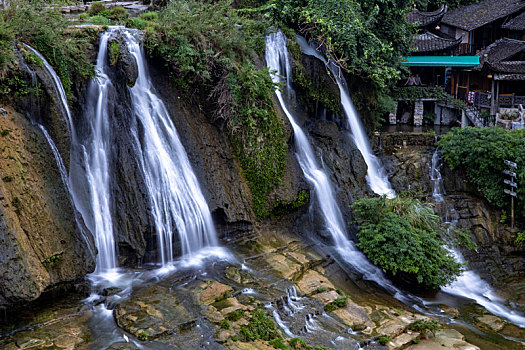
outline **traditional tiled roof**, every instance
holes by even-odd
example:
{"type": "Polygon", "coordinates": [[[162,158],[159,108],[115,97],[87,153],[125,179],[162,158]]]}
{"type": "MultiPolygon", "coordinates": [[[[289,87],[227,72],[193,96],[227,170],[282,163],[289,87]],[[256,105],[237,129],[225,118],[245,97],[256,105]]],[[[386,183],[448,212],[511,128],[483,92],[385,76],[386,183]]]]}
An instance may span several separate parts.
{"type": "Polygon", "coordinates": [[[525,73],[525,61],[520,60],[514,61],[509,59],[521,52],[525,50],[525,41],[504,38],[497,41],[478,53],[480,60],[480,65],[474,69],[477,70],[489,70],[498,74],[498,80],[522,80],[521,78],[525,73]]]}
{"type": "Polygon", "coordinates": [[[525,30],[525,12],[522,13],[516,17],[505,22],[502,26],[503,29],[521,31],[525,30]]]}
{"type": "Polygon", "coordinates": [[[525,0],[485,0],[481,2],[449,11],[445,15],[442,20],[442,23],[468,31],[471,31],[484,25],[520,11],[525,8],[525,0]]]}
{"type": "Polygon", "coordinates": [[[414,41],[411,50],[412,52],[423,53],[436,52],[443,51],[454,48],[459,45],[462,39],[452,39],[444,38],[430,32],[426,31],[423,33],[414,35],[414,41]]]}
{"type": "Polygon", "coordinates": [[[431,12],[424,12],[420,11],[415,8],[407,14],[407,19],[410,23],[415,24],[419,28],[425,28],[425,27],[437,24],[440,21],[447,11],[447,5],[442,5],[441,9],[431,12]]]}
{"type": "Polygon", "coordinates": [[[525,41],[518,40],[506,38],[503,38],[496,41],[487,47],[479,52],[478,55],[480,58],[480,65],[483,65],[485,63],[489,63],[493,64],[502,62],[517,54],[525,49],[525,41]]]}

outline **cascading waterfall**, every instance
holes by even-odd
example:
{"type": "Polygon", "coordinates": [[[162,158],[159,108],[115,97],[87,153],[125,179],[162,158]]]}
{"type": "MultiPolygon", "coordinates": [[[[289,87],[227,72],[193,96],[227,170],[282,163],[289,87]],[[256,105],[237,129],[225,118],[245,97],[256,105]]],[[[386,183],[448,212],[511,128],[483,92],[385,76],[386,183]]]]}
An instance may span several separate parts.
{"type": "MultiPolygon", "coordinates": [[[[62,158],[53,140],[41,122],[39,114],[38,116],[32,116],[32,120],[39,128],[42,132],[52,151],[63,183],[67,190],[70,202],[75,207],[74,210],[75,220],[91,256],[95,257],[94,251],[85,231],[81,226],[79,214],[76,209],[74,200],[72,196],[72,190],[68,175],[62,158]]],[[[71,114],[62,82],[53,68],[42,54],[32,47],[24,43],[23,45],[41,59],[43,63],[43,68],[51,79],[57,96],[59,99],[59,105],[67,117],[67,121],[73,137],[72,122],[71,114]]],[[[36,91],[37,80],[36,73],[28,67],[24,61],[25,68],[31,74],[33,87],[36,91]]],[[[40,107],[38,100],[39,96],[37,94],[36,98],[37,102],[37,107],[36,109],[39,113],[40,107]]]]}
{"type": "MultiPolygon", "coordinates": [[[[448,285],[441,288],[444,292],[474,300],[486,309],[493,314],[504,318],[517,325],[522,328],[525,328],[525,316],[517,311],[511,309],[504,304],[505,300],[498,297],[492,287],[477,274],[474,271],[466,269],[455,281],[448,285]]],[[[444,200],[444,188],[440,171],[442,161],[439,153],[439,149],[436,149],[432,158],[431,173],[433,197],[437,207],[442,206],[442,213],[445,217],[443,221],[448,230],[453,229],[458,220],[456,211],[444,200]]],[[[464,264],[465,260],[463,256],[459,250],[455,248],[448,248],[457,262],[464,264]]]]}
{"type": "Polygon", "coordinates": [[[368,167],[366,179],[369,186],[374,193],[392,198],[396,195],[388,180],[388,177],[380,163],[379,159],[374,155],[372,151],[363,127],[351,99],[348,91],[346,82],[340,73],[340,69],[333,64],[328,63],[326,59],[316,50],[309,45],[304,37],[297,36],[297,40],[300,45],[303,52],[319,59],[328,67],[335,78],[340,91],[341,103],[347,119],[348,126],[351,131],[353,140],[355,144],[361,153],[368,167]]]}
{"type": "Polygon", "coordinates": [[[183,255],[191,254],[202,248],[218,244],[211,214],[200,187],[174,125],[164,104],[154,91],[146,65],[144,54],[137,36],[138,32],[127,29],[124,33],[129,51],[135,58],[138,66],[138,78],[131,92],[133,108],[135,116],[143,128],[139,136],[139,131],[135,126],[132,131],[139,146],[137,150],[145,176],[147,189],[149,195],[157,233],[162,265],[173,262],[173,237],[176,232],[179,236],[183,255]]]}
{"type": "MultiPolygon", "coordinates": [[[[399,299],[408,302],[407,297],[387,279],[379,268],[369,262],[365,256],[357,249],[352,241],[348,239],[343,216],[337,203],[333,189],[329,179],[323,168],[319,166],[311,146],[305,134],[288,109],[280,90],[276,89],[275,93],[284,112],[292,125],[297,152],[296,156],[307,181],[312,185],[327,229],[331,234],[336,248],[341,257],[363,275],[365,279],[372,280],[387,290],[399,299]]],[[[289,92],[292,88],[290,82],[291,71],[286,44],[286,38],[281,31],[267,35],[266,40],[266,63],[272,74],[272,78],[275,83],[280,83],[280,76],[286,77],[286,87],[289,92]]]]}
{"type": "MultiPolygon", "coordinates": [[[[105,71],[107,51],[107,42],[114,31],[118,30],[118,27],[111,27],[101,35],[96,64],[96,78],[89,84],[85,116],[89,128],[88,138],[84,140],[72,139],[70,178],[74,199],[78,209],[81,213],[87,226],[94,235],[98,251],[96,269],[96,273],[109,273],[117,267],[117,259],[111,211],[109,162],[111,153],[108,102],[109,91],[114,88],[105,71]]],[[[72,132],[74,135],[74,125],[72,124],[72,132]]]]}

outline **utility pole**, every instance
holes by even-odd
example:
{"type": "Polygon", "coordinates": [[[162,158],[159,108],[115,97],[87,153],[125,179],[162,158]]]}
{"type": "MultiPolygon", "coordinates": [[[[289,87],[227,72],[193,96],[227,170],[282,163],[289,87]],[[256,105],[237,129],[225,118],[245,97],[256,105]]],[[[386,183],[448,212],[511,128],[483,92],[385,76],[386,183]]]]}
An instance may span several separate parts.
{"type": "Polygon", "coordinates": [[[510,177],[510,179],[504,179],[504,183],[510,186],[510,189],[504,189],[504,193],[511,196],[511,226],[514,230],[515,221],[514,210],[514,198],[517,197],[517,188],[518,190],[516,178],[517,164],[508,160],[504,160],[505,164],[510,168],[506,169],[502,172],[506,175],[510,177]]]}

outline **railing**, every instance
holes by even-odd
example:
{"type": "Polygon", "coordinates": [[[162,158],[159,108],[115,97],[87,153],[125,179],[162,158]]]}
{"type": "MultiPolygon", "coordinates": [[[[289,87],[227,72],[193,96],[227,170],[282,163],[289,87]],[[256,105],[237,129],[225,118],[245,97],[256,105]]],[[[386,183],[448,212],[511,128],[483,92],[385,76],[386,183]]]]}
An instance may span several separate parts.
{"type": "MultiPolygon", "coordinates": [[[[511,108],[518,108],[520,104],[525,106],[525,96],[518,96],[514,94],[505,94],[499,96],[499,100],[497,104],[498,107],[511,108]]],[[[487,108],[491,107],[491,93],[476,92],[474,104],[479,107],[487,108]]]]}

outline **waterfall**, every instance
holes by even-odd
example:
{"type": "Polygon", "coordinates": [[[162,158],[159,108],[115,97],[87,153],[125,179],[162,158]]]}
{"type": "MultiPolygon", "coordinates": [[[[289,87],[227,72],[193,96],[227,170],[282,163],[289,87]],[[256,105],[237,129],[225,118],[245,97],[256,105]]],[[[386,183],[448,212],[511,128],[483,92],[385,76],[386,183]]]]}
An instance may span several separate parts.
{"type": "MultiPolygon", "coordinates": [[[[448,285],[441,288],[444,292],[474,300],[480,305],[493,314],[504,318],[522,328],[525,328],[525,316],[518,312],[510,309],[503,303],[506,301],[498,297],[492,287],[477,274],[474,271],[466,269],[455,281],[448,285]]],[[[437,207],[442,206],[442,212],[443,220],[447,230],[454,229],[458,220],[457,213],[444,199],[444,188],[440,171],[442,163],[439,151],[437,147],[432,157],[431,174],[433,197],[437,207]]],[[[459,249],[452,247],[447,247],[454,257],[457,262],[465,264],[465,260],[459,249]]]]}
{"type": "Polygon", "coordinates": [[[137,150],[145,177],[157,234],[162,265],[173,262],[173,235],[178,232],[183,256],[190,254],[204,247],[218,245],[211,214],[176,129],[164,104],[159,97],[155,94],[147,68],[143,51],[135,31],[127,30],[124,33],[129,52],[135,57],[138,67],[138,78],[133,88],[131,88],[132,104],[135,116],[143,128],[140,132],[136,125],[131,131],[135,136],[139,146],[137,150]]]}
{"type": "MultiPolygon", "coordinates": [[[[66,188],[70,202],[73,207],[74,214],[76,223],[78,228],[91,256],[95,259],[95,253],[84,229],[73,199],[71,186],[63,160],[53,140],[43,125],[41,124],[40,115],[35,116],[31,115],[32,122],[37,125],[42,132],[46,140],[52,151],[63,183],[66,188]]],[[[22,44],[41,59],[43,63],[43,68],[51,79],[56,95],[59,99],[59,106],[67,117],[70,129],[71,131],[72,123],[71,114],[62,82],[55,71],[42,54],[32,47],[24,43],[22,44]]],[[[20,56],[21,62],[26,70],[31,74],[32,82],[32,86],[37,92],[37,77],[35,72],[28,67],[22,56],[20,56]]],[[[37,111],[40,113],[39,95],[36,96],[37,111]]]]}
{"type": "MultiPolygon", "coordinates": [[[[316,160],[313,150],[305,134],[287,107],[280,90],[276,88],[275,93],[284,112],[292,125],[297,152],[296,156],[307,181],[312,185],[327,229],[330,232],[337,250],[341,257],[363,275],[365,279],[372,280],[390,292],[397,298],[407,300],[400,291],[387,279],[379,268],[369,262],[365,256],[357,249],[352,241],[347,238],[345,222],[336,200],[332,186],[326,173],[316,160]]],[[[280,82],[280,76],[286,77],[286,89],[291,92],[290,79],[291,71],[286,44],[286,38],[282,32],[269,34],[266,38],[266,61],[274,82],[280,82]]]]}
{"type": "Polygon", "coordinates": [[[351,131],[353,140],[363,157],[368,168],[366,177],[368,185],[374,193],[392,198],[395,196],[395,192],[391,187],[384,169],[381,165],[379,159],[373,154],[363,127],[351,99],[348,91],[346,82],[340,73],[340,69],[331,62],[329,63],[318,51],[311,47],[303,37],[297,35],[297,40],[300,45],[302,50],[305,54],[313,56],[321,60],[328,67],[335,78],[340,91],[341,103],[345,114],[347,118],[347,122],[348,126],[351,131]]]}
{"type": "MultiPolygon", "coordinates": [[[[70,178],[74,200],[85,221],[87,227],[93,232],[98,251],[96,267],[96,273],[105,273],[109,272],[117,267],[117,260],[116,247],[113,230],[113,222],[111,213],[110,182],[110,175],[109,171],[111,158],[110,130],[109,121],[110,115],[108,108],[109,91],[114,89],[111,82],[105,71],[106,66],[107,42],[112,34],[119,27],[111,27],[101,35],[96,64],[96,78],[89,83],[85,115],[84,118],[88,126],[87,138],[83,140],[72,139],[70,178]]],[[[72,134],[75,134],[73,123],[72,125],[72,134]]]]}

